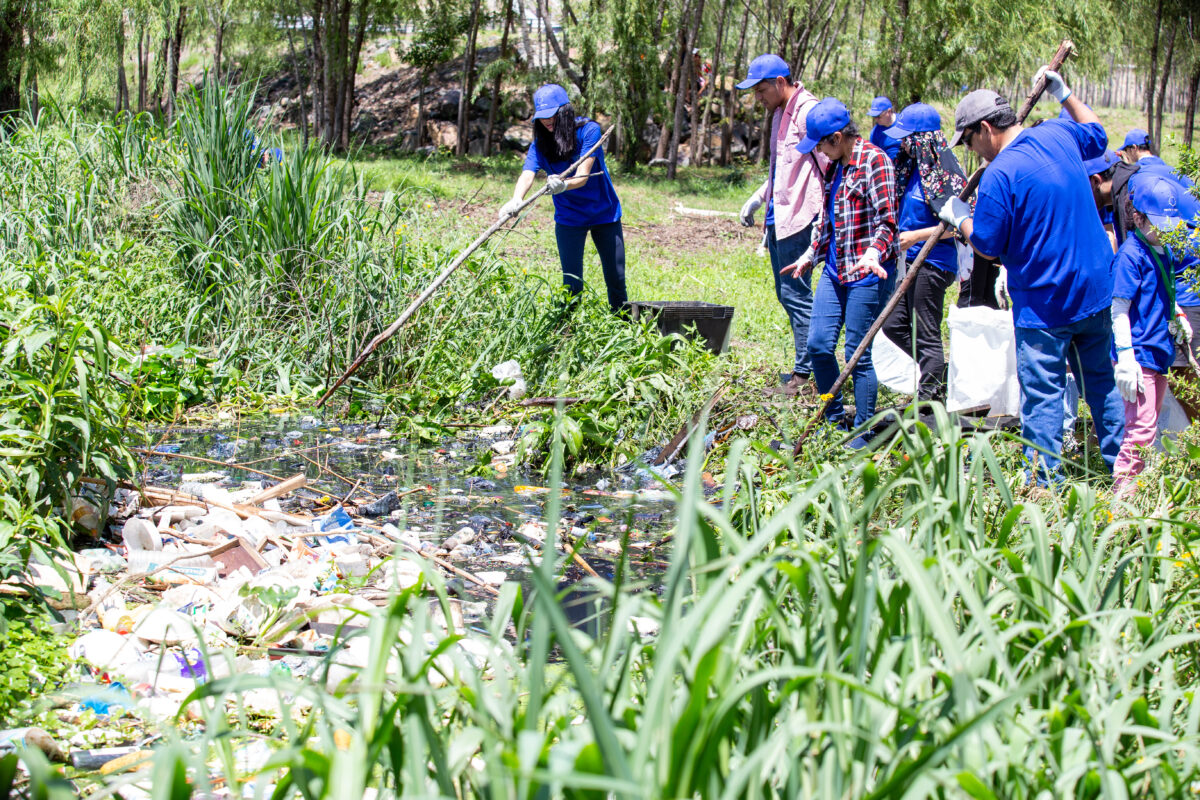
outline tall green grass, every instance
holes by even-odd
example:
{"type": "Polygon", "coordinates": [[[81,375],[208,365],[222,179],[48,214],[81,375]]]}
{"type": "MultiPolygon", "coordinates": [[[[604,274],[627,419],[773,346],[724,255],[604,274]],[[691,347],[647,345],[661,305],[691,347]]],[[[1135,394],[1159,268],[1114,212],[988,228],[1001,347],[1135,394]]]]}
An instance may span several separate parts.
{"type": "MultiPolygon", "coordinates": [[[[1200,765],[1200,712],[1193,701],[1199,641],[1193,509],[1175,509],[1153,517],[1111,520],[1109,509],[1084,485],[1037,507],[1014,499],[998,466],[993,435],[961,437],[945,417],[932,429],[911,421],[883,454],[852,456],[845,465],[801,466],[743,441],[734,445],[721,494],[709,502],[694,467],[681,488],[671,565],[658,588],[642,583],[622,560],[612,581],[592,581],[603,618],[597,638],[572,627],[557,598],[563,559],[535,560],[527,587],[506,584],[487,623],[462,635],[447,634],[433,610],[451,602],[435,571],[427,571],[424,586],[399,592],[335,645],[312,680],[234,675],[198,688],[191,701],[206,723],[198,740],[169,734],[150,771],[106,780],[151,788],[156,796],[204,795],[219,783],[274,797],[451,796],[532,797],[1177,797],[1192,794],[1200,765]],[[282,699],[283,715],[270,731],[251,732],[242,697],[263,688],[282,699]],[[754,512],[760,490],[782,487],[790,499],[772,514],[754,512]]],[[[557,493],[550,493],[548,523],[558,514],[557,493]]],[[[565,442],[555,437],[557,475],[565,442]]]]}

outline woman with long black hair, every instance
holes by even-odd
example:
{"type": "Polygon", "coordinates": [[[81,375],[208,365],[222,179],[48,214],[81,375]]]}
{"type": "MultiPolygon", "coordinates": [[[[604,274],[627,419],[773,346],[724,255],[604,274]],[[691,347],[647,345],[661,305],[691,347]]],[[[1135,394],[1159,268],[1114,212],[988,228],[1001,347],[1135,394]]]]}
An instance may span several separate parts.
{"type": "MultiPolygon", "coordinates": [[[[937,230],[940,221],[936,215],[950,198],[960,194],[966,183],[964,172],[942,133],[940,114],[930,104],[914,103],[903,109],[884,135],[899,141],[901,150],[894,161],[898,202],[898,248],[911,263],[916,258],[926,242],[937,230]]],[[[958,277],[958,253],[951,232],[947,230],[930,251],[919,274],[884,325],[883,333],[905,353],[914,354],[920,370],[917,398],[926,401],[945,401],[947,369],[941,331],[945,293],[958,277]]]]}
{"type": "Polygon", "coordinates": [[[610,307],[614,313],[623,313],[627,303],[625,279],[625,254],[620,205],[600,148],[580,165],[573,177],[564,180],[557,176],[600,140],[602,133],[600,124],[576,114],[565,89],[557,84],[546,84],[534,94],[533,141],[526,155],[524,169],[515,186],[512,199],[499,210],[501,220],[516,213],[540,169],[548,175],[547,183],[555,208],[555,230],[564,284],[573,304],[583,287],[583,255],[586,238],[590,232],[600,258],[610,307]]]}

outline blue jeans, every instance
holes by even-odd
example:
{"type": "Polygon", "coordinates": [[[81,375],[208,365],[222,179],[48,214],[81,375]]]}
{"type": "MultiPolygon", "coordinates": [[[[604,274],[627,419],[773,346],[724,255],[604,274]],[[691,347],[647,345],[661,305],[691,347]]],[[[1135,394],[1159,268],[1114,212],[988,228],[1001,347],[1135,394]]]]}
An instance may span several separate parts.
{"type": "Polygon", "coordinates": [[[795,352],[794,373],[809,375],[812,371],[812,365],[808,350],[808,342],[813,303],[813,295],[810,276],[806,274],[800,277],[780,276],[781,269],[794,263],[809,247],[814,226],[811,224],[798,233],[777,240],[774,224],[767,226],[767,245],[773,272],[776,296],[788,317],[793,334],[795,352]]]}
{"type": "Polygon", "coordinates": [[[571,226],[556,224],[555,232],[563,275],[563,284],[573,300],[583,289],[583,256],[586,239],[589,232],[597,249],[601,263],[611,310],[620,313],[627,304],[625,276],[625,251],[622,225],[619,220],[611,223],[589,226],[571,226]]]}
{"type": "Polygon", "coordinates": [[[1061,454],[1068,364],[1091,411],[1104,461],[1111,471],[1124,437],[1125,405],[1116,387],[1111,356],[1112,334],[1110,310],[1104,309],[1076,323],[1052,329],[1016,328],[1017,368],[1021,391],[1022,436],[1030,443],[1024,449],[1025,457],[1042,465],[1037,476],[1040,483],[1058,479],[1061,454]]]}
{"type": "MultiPolygon", "coordinates": [[[[894,269],[888,278],[870,286],[845,286],[823,273],[816,288],[808,346],[817,387],[822,394],[829,392],[840,372],[835,351],[841,330],[845,326],[845,357],[849,359],[890,297],[895,281],[894,269]]],[[[869,348],[852,371],[856,409],[854,426],[860,425],[875,415],[877,383],[869,348]]],[[[836,424],[844,420],[845,411],[840,394],[827,405],[825,417],[836,424]]]]}

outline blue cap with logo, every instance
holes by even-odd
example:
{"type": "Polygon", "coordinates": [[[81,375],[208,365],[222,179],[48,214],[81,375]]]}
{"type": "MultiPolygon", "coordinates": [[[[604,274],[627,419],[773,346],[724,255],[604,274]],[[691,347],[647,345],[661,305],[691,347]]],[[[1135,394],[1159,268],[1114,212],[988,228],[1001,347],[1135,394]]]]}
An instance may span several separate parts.
{"type": "Polygon", "coordinates": [[[1139,171],[1130,178],[1129,184],[1131,191],[1133,208],[1145,215],[1155,227],[1164,230],[1172,230],[1182,223],[1193,227],[1197,226],[1197,218],[1200,214],[1200,204],[1183,185],[1160,174],[1139,171]]]}
{"type": "Polygon", "coordinates": [[[1149,134],[1145,129],[1135,128],[1128,132],[1123,143],[1119,149],[1123,150],[1131,146],[1148,147],[1150,142],[1150,138],[1149,134]]]}
{"type": "Polygon", "coordinates": [[[822,138],[845,128],[851,120],[848,110],[842,102],[832,97],[826,97],[814,106],[808,113],[806,119],[806,136],[796,146],[796,150],[804,155],[811,152],[822,138]]]}
{"type": "Polygon", "coordinates": [[[790,77],[790,68],[782,58],[774,54],[765,54],[757,57],[749,64],[747,78],[736,85],[739,90],[745,90],[751,88],[761,81],[774,79],[780,77],[790,77]]]}
{"type": "Polygon", "coordinates": [[[913,103],[899,112],[893,125],[885,130],[884,134],[894,139],[901,139],[913,133],[936,131],[941,129],[941,116],[933,106],[923,103],[913,103]]]}
{"type": "Polygon", "coordinates": [[[868,116],[873,118],[877,117],[887,111],[893,109],[893,105],[889,98],[885,96],[878,96],[873,99],[868,112],[868,116]]]}
{"type": "Polygon", "coordinates": [[[535,111],[532,119],[545,119],[554,116],[561,106],[569,104],[570,100],[566,90],[562,86],[555,84],[545,84],[534,93],[534,101],[535,111]]]}
{"type": "Polygon", "coordinates": [[[1085,169],[1088,176],[1097,175],[1106,171],[1120,161],[1114,152],[1110,150],[1098,157],[1088,160],[1084,162],[1085,169]]]}

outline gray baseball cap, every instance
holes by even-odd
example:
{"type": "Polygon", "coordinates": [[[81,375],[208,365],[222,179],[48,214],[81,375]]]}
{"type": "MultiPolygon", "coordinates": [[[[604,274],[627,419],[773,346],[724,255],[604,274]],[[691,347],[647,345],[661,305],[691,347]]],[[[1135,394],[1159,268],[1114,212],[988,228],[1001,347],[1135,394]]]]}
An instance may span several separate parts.
{"type": "Polygon", "coordinates": [[[968,94],[958,103],[955,113],[955,132],[949,143],[952,148],[960,144],[964,129],[976,124],[1002,109],[1011,109],[1009,102],[1004,97],[993,91],[985,89],[979,89],[968,94]]]}

